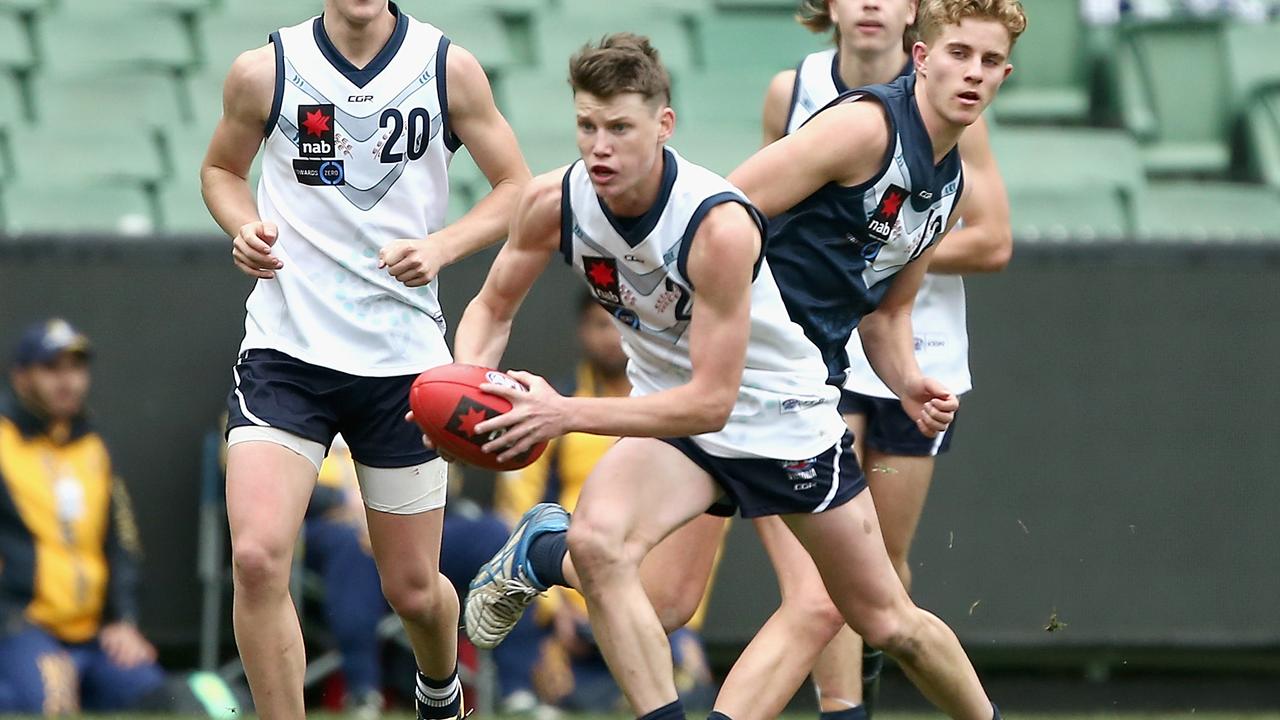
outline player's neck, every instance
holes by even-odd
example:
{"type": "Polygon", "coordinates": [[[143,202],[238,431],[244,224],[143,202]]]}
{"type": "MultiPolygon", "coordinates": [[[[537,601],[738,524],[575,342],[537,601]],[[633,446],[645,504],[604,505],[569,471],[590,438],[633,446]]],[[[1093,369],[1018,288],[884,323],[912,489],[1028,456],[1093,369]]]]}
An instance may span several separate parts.
{"type": "Polygon", "coordinates": [[[909,57],[904,51],[887,52],[876,55],[860,55],[842,46],[839,53],[839,73],[846,86],[850,88],[855,88],[866,85],[888,83],[897,78],[909,57]]]}
{"type": "Polygon", "coordinates": [[[933,150],[933,161],[936,166],[956,145],[966,126],[957,124],[947,120],[932,107],[925,93],[926,81],[918,76],[913,94],[916,104],[931,141],[933,150]]]}
{"type": "Polygon", "coordinates": [[[326,12],[323,17],[323,27],[326,34],[340,54],[356,68],[365,68],[387,43],[394,32],[397,19],[389,10],[365,25],[355,25],[349,22],[338,13],[326,12]]]}

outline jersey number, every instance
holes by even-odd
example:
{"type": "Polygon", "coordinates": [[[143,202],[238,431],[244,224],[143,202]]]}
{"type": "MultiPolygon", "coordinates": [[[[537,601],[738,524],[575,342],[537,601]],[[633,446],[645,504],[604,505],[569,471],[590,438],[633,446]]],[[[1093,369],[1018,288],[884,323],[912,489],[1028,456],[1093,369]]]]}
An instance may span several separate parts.
{"type": "Polygon", "coordinates": [[[430,121],[429,113],[424,108],[414,108],[409,113],[407,125],[406,152],[392,151],[406,127],[406,120],[398,108],[389,108],[384,110],[380,118],[380,128],[391,127],[390,135],[383,146],[380,160],[385,163],[400,163],[407,153],[409,160],[416,160],[425,155],[429,143],[430,121]]]}

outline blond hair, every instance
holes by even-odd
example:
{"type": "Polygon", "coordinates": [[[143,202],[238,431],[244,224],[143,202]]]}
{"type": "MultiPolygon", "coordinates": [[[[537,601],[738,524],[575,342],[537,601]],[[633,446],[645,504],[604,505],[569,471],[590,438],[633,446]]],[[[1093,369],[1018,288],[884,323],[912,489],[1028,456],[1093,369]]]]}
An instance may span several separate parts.
{"type": "Polygon", "coordinates": [[[1009,34],[1011,47],[1026,29],[1027,19],[1023,8],[1019,0],[920,0],[916,23],[918,39],[927,44],[932,43],[947,25],[957,25],[966,18],[975,18],[994,21],[1002,25],[1009,34]]]}
{"type": "Polygon", "coordinates": [[[624,32],[604,36],[598,44],[585,44],[569,61],[569,82],[575,94],[581,90],[606,100],[623,93],[639,93],[647,101],[658,99],[665,105],[670,105],[670,78],[658,52],[644,36],[624,32]]]}
{"type": "Polygon", "coordinates": [[[833,29],[834,23],[830,13],[827,0],[799,0],[795,18],[798,22],[812,32],[817,33],[822,33],[833,29]]]}

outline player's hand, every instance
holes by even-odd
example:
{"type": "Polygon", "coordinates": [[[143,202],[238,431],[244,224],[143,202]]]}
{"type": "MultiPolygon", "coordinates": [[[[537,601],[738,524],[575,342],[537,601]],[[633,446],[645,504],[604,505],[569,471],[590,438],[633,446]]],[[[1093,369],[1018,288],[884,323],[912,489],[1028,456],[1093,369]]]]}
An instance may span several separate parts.
{"type": "Polygon", "coordinates": [[[283,263],[272,254],[272,248],[278,237],[278,229],[275,223],[259,221],[243,225],[233,241],[233,258],[236,266],[245,274],[260,279],[274,279],[276,270],[283,268],[283,263]]]}
{"type": "Polygon", "coordinates": [[[394,241],[380,249],[378,267],[387,269],[391,276],[408,287],[420,287],[429,284],[447,263],[439,243],[430,239],[422,240],[403,239],[394,241]]]}
{"type": "Polygon", "coordinates": [[[104,626],[99,635],[99,642],[104,652],[113,664],[127,669],[146,663],[154,662],[157,656],[156,649],[137,629],[131,622],[119,621],[104,626]]]}
{"type": "Polygon", "coordinates": [[[484,445],[481,449],[487,453],[497,453],[498,462],[504,462],[520,456],[538,444],[563,434],[568,430],[568,417],[565,399],[542,377],[523,371],[510,371],[506,373],[527,387],[525,391],[491,383],[481,384],[479,390],[505,398],[513,405],[510,411],[476,425],[475,432],[479,435],[487,435],[500,431],[500,435],[484,445]]]}
{"type": "Polygon", "coordinates": [[[899,400],[908,417],[915,421],[917,428],[925,437],[935,437],[946,430],[952,422],[959,407],[959,398],[954,395],[940,382],[932,378],[920,377],[919,380],[910,384],[906,395],[899,400]]]}
{"type": "MultiPolygon", "coordinates": [[[[438,455],[448,463],[452,463],[457,460],[452,456],[443,451],[437,449],[431,441],[429,437],[424,433],[421,437],[423,445],[428,449],[437,452],[438,455]]],[[[416,424],[413,411],[411,410],[405,414],[405,421],[416,424]]]]}

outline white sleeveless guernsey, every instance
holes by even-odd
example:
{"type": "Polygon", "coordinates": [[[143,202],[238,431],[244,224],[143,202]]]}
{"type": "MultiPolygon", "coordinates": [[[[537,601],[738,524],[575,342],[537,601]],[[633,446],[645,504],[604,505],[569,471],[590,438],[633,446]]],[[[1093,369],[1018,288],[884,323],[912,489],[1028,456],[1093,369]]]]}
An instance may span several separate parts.
{"type": "Polygon", "coordinates": [[[257,199],[261,219],[276,223],[280,233],[273,252],[284,264],[273,280],[259,280],[247,303],[246,331],[241,350],[269,347],[309,363],[355,375],[376,377],[412,374],[452,360],[444,339],[445,323],[437,299],[437,284],[409,289],[377,267],[379,249],[397,239],[424,238],[444,225],[448,193],[447,167],[459,143],[448,124],[445,66],[449,40],[435,27],[412,19],[392,5],[398,23],[385,48],[363,69],[356,69],[334,49],[318,17],[272,34],[277,73],[273,108],[268,125],[257,199]]]}
{"type": "MultiPolygon", "coordinates": [[[[960,394],[972,389],[968,358],[968,343],[964,286],[961,276],[928,273],[916,297],[912,319],[917,360],[924,375],[941,380],[953,393],[960,394]]],[[[788,134],[795,131],[816,112],[847,89],[839,78],[837,50],[833,48],[807,55],[798,67],[786,128],[788,134]]],[[[847,347],[850,365],[844,387],[852,392],[884,398],[895,398],[894,394],[873,371],[864,353],[859,336],[854,332],[847,347]]]]}
{"type": "MultiPolygon", "coordinates": [[[[738,189],[723,178],[680,157],[673,149],[665,148],[663,187],[652,209],[629,226],[613,216],[598,197],[582,161],[573,163],[563,181],[561,251],[576,273],[580,273],[599,302],[612,312],[622,333],[634,395],[649,395],[687,383],[692,373],[688,333],[696,291],[686,274],[686,260],[698,227],[711,208],[726,201],[744,204],[763,227],[763,220],[738,189]]],[[[733,458],[801,459],[813,457],[834,445],[846,430],[836,408],[838,390],[826,383],[827,373],[819,352],[788,315],[763,254],[752,286],[750,335],[739,397],[723,430],[691,438],[710,455],[733,458]]]]}

